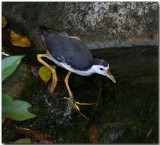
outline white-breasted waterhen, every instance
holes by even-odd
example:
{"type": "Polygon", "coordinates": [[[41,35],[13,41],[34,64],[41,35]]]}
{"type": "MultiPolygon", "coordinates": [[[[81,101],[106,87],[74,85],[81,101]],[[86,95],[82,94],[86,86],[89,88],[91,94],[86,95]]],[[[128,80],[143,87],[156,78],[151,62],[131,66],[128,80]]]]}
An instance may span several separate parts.
{"type": "Polygon", "coordinates": [[[105,61],[101,59],[94,59],[90,51],[86,45],[82,42],[80,38],[71,36],[68,36],[68,34],[56,31],[52,29],[46,28],[40,25],[39,30],[39,35],[42,46],[45,50],[47,54],[38,54],[37,57],[38,61],[45,65],[52,73],[52,80],[51,93],[53,92],[56,86],[57,82],[57,77],[55,69],[53,68],[49,65],[43,60],[42,61],[42,57],[46,57],[57,65],[69,71],[65,78],[65,83],[70,97],[69,98],[65,97],[63,98],[68,100],[71,105],[72,103],[72,107],[76,109],[80,112],[80,114],[86,118],[80,111],[79,107],[76,105],[92,105],[96,103],[80,103],[75,101],[71,91],[68,84],[68,80],[71,73],[75,73],[82,76],[88,76],[94,73],[95,73],[106,76],[111,79],[115,84],[117,82],[116,81],[109,71],[109,64],[105,61]]]}

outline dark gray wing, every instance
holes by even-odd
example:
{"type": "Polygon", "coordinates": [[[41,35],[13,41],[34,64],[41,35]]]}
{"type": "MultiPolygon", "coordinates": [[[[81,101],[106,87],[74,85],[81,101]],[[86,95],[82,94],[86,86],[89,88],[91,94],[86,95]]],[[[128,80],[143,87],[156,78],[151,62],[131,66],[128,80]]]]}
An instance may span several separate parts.
{"type": "Polygon", "coordinates": [[[93,60],[93,58],[91,53],[87,46],[78,38],[74,37],[71,37],[64,33],[58,32],[54,30],[49,29],[42,27],[40,27],[40,36],[43,36],[44,39],[42,40],[41,38],[41,42],[46,45],[47,50],[51,53],[52,57],[60,62],[63,62],[68,64],[72,66],[73,68],[81,70],[85,70],[92,66],[93,60]]]}

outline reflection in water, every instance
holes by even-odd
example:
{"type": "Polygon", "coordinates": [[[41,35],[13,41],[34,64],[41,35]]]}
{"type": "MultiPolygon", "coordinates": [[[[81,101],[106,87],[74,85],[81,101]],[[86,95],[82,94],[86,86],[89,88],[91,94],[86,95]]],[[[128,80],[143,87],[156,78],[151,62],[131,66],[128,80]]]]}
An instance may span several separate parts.
{"type": "MultiPolygon", "coordinates": [[[[66,115],[67,111],[67,102],[62,98],[67,96],[67,89],[56,89],[54,93],[50,95],[45,85],[40,83],[34,77],[29,80],[28,81],[25,88],[22,93],[22,99],[32,104],[33,113],[37,115],[36,118],[22,122],[16,122],[17,126],[22,126],[26,128],[32,127],[32,129],[45,133],[51,136],[54,143],[89,143],[88,131],[89,123],[94,123],[96,126],[100,134],[99,143],[158,143],[158,47],[146,47],[144,48],[140,47],[128,48],[116,48],[97,50],[92,51],[94,56],[108,61],[110,65],[110,69],[118,84],[115,84],[110,80],[103,76],[95,74],[88,77],[84,77],[73,74],[70,79],[70,86],[77,101],[82,102],[97,102],[97,105],[89,106],[80,106],[81,112],[91,120],[89,121],[84,118],[76,111],[70,115],[66,115]]],[[[16,135],[11,137],[3,130],[3,136],[9,140],[16,140],[16,135]]],[[[67,73],[62,68],[58,68],[56,73],[60,74],[67,73]]]]}

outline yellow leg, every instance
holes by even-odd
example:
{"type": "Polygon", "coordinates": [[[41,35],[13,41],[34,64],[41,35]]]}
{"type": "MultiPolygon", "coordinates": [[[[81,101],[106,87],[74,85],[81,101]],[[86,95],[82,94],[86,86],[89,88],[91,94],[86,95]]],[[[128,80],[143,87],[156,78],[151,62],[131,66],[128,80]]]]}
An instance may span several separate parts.
{"type": "MultiPolygon", "coordinates": [[[[77,104],[77,103],[74,98],[73,96],[72,96],[68,98],[66,97],[63,98],[66,99],[68,102],[68,104],[71,109],[72,111],[72,109],[76,109],[80,114],[82,116],[88,120],[89,120],[85,115],[81,113],[80,109],[77,104]]],[[[71,114],[71,113],[72,112],[68,113],[71,114]]]]}
{"type": "Polygon", "coordinates": [[[68,80],[71,73],[70,70],[65,78],[65,83],[70,97],[74,97],[73,96],[68,84],[68,80]]]}
{"type": "Polygon", "coordinates": [[[46,57],[46,54],[38,54],[37,57],[38,61],[44,65],[51,71],[52,75],[52,85],[50,91],[52,94],[56,86],[57,82],[57,77],[55,69],[54,69],[43,60],[42,61],[42,57],[46,57]]]}
{"type": "Polygon", "coordinates": [[[76,102],[69,87],[68,80],[71,73],[72,72],[68,72],[68,73],[65,78],[65,83],[69,94],[70,98],[64,97],[64,99],[66,99],[70,105],[71,108],[75,108],[78,112],[79,110],[79,112],[82,116],[88,120],[89,120],[85,115],[80,112],[80,107],[79,109],[78,105],[94,105],[97,103],[82,103],[76,102]]]}

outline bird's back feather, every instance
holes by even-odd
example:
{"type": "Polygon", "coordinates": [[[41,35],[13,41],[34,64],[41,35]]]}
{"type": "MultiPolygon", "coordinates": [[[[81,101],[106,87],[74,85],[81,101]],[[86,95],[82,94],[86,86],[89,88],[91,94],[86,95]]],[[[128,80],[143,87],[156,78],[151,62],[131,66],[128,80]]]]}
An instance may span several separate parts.
{"type": "Polygon", "coordinates": [[[49,29],[41,26],[39,29],[39,32],[41,43],[45,45],[48,51],[49,51],[53,58],[60,62],[66,63],[70,65],[74,68],[77,69],[81,70],[85,70],[91,67],[93,62],[93,58],[91,53],[87,46],[80,40],[80,38],[68,36],[66,33],[59,32],[52,29],[49,29]]]}

